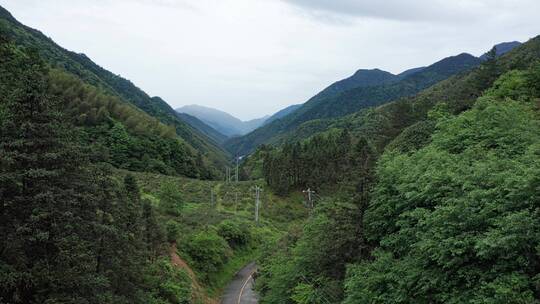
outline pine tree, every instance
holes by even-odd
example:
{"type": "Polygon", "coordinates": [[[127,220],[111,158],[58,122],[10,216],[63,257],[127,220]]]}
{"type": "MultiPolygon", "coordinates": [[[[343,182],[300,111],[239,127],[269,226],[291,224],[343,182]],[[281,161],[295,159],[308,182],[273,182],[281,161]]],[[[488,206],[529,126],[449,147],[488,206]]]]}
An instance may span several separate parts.
{"type": "Polygon", "coordinates": [[[54,96],[47,95],[47,69],[35,51],[22,52],[3,42],[0,46],[0,94],[6,117],[0,123],[0,200],[2,204],[0,215],[2,240],[0,244],[0,301],[12,303],[98,302],[95,291],[103,286],[100,279],[94,273],[88,272],[88,267],[94,261],[88,249],[91,245],[89,233],[95,212],[88,205],[77,181],[85,180],[81,175],[82,156],[78,149],[72,145],[74,141],[56,106],[57,102],[54,96]]]}
{"type": "Polygon", "coordinates": [[[367,254],[365,246],[364,223],[364,215],[369,204],[371,189],[373,185],[373,170],[375,163],[376,156],[368,141],[363,137],[361,137],[355,147],[353,152],[354,170],[356,185],[356,192],[354,198],[355,204],[357,205],[359,213],[358,217],[357,236],[360,241],[359,253],[361,257],[367,254]]]}
{"type": "Polygon", "coordinates": [[[149,200],[143,200],[143,207],[142,216],[144,228],[144,237],[148,254],[149,259],[153,262],[160,252],[161,246],[165,241],[164,234],[156,219],[153,208],[149,200]]]}

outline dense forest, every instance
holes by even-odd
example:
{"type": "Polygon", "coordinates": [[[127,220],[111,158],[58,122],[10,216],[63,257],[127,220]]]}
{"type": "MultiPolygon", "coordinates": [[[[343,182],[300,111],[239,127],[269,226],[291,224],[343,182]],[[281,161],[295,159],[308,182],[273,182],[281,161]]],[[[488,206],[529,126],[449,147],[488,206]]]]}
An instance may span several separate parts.
{"type": "MultiPolygon", "coordinates": [[[[351,121],[343,131],[336,130],[314,135],[303,142],[278,148],[265,147],[256,154],[265,159],[262,172],[269,185],[280,193],[309,187],[321,191],[313,213],[301,231],[295,229],[281,242],[279,251],[269,251],[263,259],[259,288],[264,303],[537,303],[540,299],[538,280],[540,272],[540,240],[538,199],[540,160],[538,147],[540,143],[540,86],[539,39],[535,38],[519,49],[497,60],[494,56],[469,74],[457,77],[441,85],[450,93],[466,90],[480,92],[473,102],[445,98],[432,105],[424,117],[407,122],[407,127],[392,141],[388,141],[389,132],[357,133],[351,121]]],[[[439,89],[434,87],[431,92],[385,106],[378,111],[421,101],[439,89]]],[[[371,119],[372,112],[365,112],[364,124],[371,119]]]]}
{"type": "Polygon", "coordinates": [[[21,47],[2,37],[0,48],[0,131],[0,192],[2,204],[0,215],[0,303],[212,303],[239,267],[255,258],[261,248],[273,242],[282,232],[287,224],[305,217],[302,205],[267,194],[259,225],[253,224],[252,182],[228,184],[203,179],[205,165],[189,160],[195,155],[176,135],[175,130],[112,96],[102,95],[99,90],[60,70],[50,68],[36,50],[21,47]]]}
{"type": "Polygon", "coordinates": [[[167,288],[167,284],[174,284],[180,288],[190,288],[185,274],[170,268],[169,263],[158,254],[163,235],[158,226],[149,202],[141,200],[139,189],[132,175],[126,175],[122,181],[111,178],[110,165],[94,160],[94,155],[77,140],[84,137],[83,131],[71,128],[62,112],[62,99],[49,91],[51,79],[48,68],[34,50],[22,50],[2,39],[0,47],[1,59],[0,66],[1,122],[0,159],[2,165],[0,175],[0,192],[2,197],[0,261],[1,279],[0,300],[5,303],[160,303],[161,299],[181,290],[167,288]]]}

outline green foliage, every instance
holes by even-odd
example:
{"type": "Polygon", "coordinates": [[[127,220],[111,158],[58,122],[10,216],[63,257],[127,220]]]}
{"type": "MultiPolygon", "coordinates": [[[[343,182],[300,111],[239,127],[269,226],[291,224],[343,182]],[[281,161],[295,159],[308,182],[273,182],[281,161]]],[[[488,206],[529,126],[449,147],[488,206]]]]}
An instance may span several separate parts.
{"type": "Polygon", "coordinates": [[[531,90],[532,97],[533,96],[540,96],[540,61],[537,60],[536,64],[530,69],[528,70],[527,79],[527,85],[531,90]]]}
{"type": "Polygon", "coordinates": [[[178,185],[171,182],[167,182],[162,184],[159,191],[160,207],[168,214],[176,216],[180,215],[183,203],[183,199],[178,189],[178,185]]]}
{"type": "MultiPolygon", "coordinates": [[[[329,204],[336,214],[322,208],[309,219],[301,236],[291,232],[287,240],[261,258],[261,273],[257,284],[264,303],[324,302],[337,303],[344,297],[346,303],[538,303],[539,227],[538,208],[535,202],[539,186],[540,122],[531,85],[537,66],[527,70],[507,72],[492,82],[493,88],[481,88],[485,95],[477,100],[472,110],[462,112],[470,102],[471,92],[480,92],[476,81],[476,72],[440,86],[414,99],[415,104],[403,101],[360,114],[362,129],[351,126],[352,132],[364,132],[383,146],[406,126],[410,126],[393,141],[379,162],[375,179],[371,175],[376,155],[364,138],[348,149],[357,156],[351,157],[346,172],[352,176],[339,182],[355,185],[355,192],[346,194],[353,203],[350,209],[329,204]],[[451,93],[450,102],[434,103],[444,93],[443,88],[451,93]],[[345,280],[343,285],[344,269],[350,263],[345,280]],[[467,96],[465,101],[453,101],[460,96],[467,96]],[[414,113],[413,108],[424,113],[414,113]]],[[[282,170],[292,168],[290,156],[279,161],[282,170]]],[[[285,155],[286,147],[281,150],[265,150],[271,157],[285,155]]],[[[497,65],[501,72],[511,57],[504,57],[497,65]]]]}
{"type": "Polygon", "coordinates": [[[4,117],[0,124],[0,193],[2,200],[0,215],[0,302],[13,303],[147,303],[150,291],[145,288],[142,272],[158,254],[161,240],[151,206],[142,207],[137,181],[130,174],[121,181],[111,178],[110,164],[90,164],[90,158],[79,144],[80,133],[70,125],[62,115],[62,102],[48,91],[48,69],[35,51],[20,49],[9,43],[0,43],[0,92],[4,117]]]}
{"type": "Polygon", "coordinates": [[[271,187],[279,194],[287,194],[290,190],[306,187],[319,188],[323,183],[334,184],[340,179],[344,177],[341,173],[350,166],[351,159],[348,154],[351,149],[351,139],[348,132],[345,130],[341,132],[330,133],[327,135],[316,136],[302,144],[286,145],[281,150],[275,149],[264,153],[263,166],[263,173],[267,184],[271,187]]]}
{"type": "Polygon", "coordinates": [[[93,240],[91,235],[93,216],[87,209],[78,210],[78,204],[92,203],[79,196],[77,181],[81,178],[81,150],[70,144],[71,135],[62,120],[54,100],[46,94],[45,65],[34,52],[20,53],[12,45],[0,43],[0,91],[7,119],[0,121],[0,192],[2,200],[0,233],[3,237],[0,246],[0,298],[2,302],[21,303],[41,303],[47,301],[58,302],[68,299],[83,299],[93,297],[92,292],[105,285],[98,274],[84,272],[92,260],[85,249],[93,240]],[[81,284],[77,293],[65,292],[77,283],[81,284]],[[61,279],[58,283],[49,288],[51,281],[61,279]],[[70,264],[79,259],[81,264],[70,264]]]}
{"type": "Polygon", "coordinates": [[[346,285],[348,297],[346,303],[415,303],[420,302],[443,303],[537,303],[539,291],[537,284],[540,236],[540,222],[538,206],[534,203],[540,184],[537,177],[540,172],[540,120],[530,104],[508,100],[500,101],[493,98],[501,92],[515,93],[515,79],[522,73],[511,73],[501,78],[496,86],[477,102],[474,108],[454,118],[440,121],[429,145],[410,155],[393,152],[385,154],[376,173],[379,181],[375,189],[374,200],[366,214],[367,239],[381,247],[374,255],[374,262],[364,262],[351,268],[346,285]]]}
{"type": "Polygon", "coordinates": [[[436,124],[435,121],[430,119],[421,121],[407,128],[390,143],[385,149],[392,150],[398,150],[403,153],[415,151],[427,145],[431,140],[431,136],[436,124]]]}
{"type": "Polygon", "coordinates": [[[52,94],[57,96],[61,99],[66,111],[72,118],[74,122],[80,125],[87,126],[99,125],[111,119],[121,122],[124,125],[133,133],[140,135],[151,135],[168,138],[175,138],[176,134],[174,128],[169,127],[135,107],[129,104],[124,102],[119,98],[99,88],[84,83],[82,80],[59,69],[54,69],[49,72],[50,81],[48,90],[52,94]],[[81,115],[85,115],[85,119],[81,119],[81,115]]]}
{"type": "Polygon", "coordinates": [[[527,73],[522,71],[517,70],[513,70],[504,74],[495,81],[492,87],[485,92],[485,95],[488,95],[500,99],[508,98],[516,100],[522,97],[527,96],[530,91],[530,88],[527,83],[527,73]]]}
{"type": "Polygon", "coordinates": [[[173,127],[167,126],[131,105],[124,102],[119,98],[106,93],[101,89],[86,84],[79,79],[61,70],[52,70],[49,74],[49,92],[61,99],[63,110],[75,125],[79,126],[84,132],[80,138],[81,144],[91,146],[96,159],[108,162],[119,168],[135,171],[145,171],[176,175],[184,175],[194,177],[208,178],[211,174],[204,162],[199,160],[199,155],[193,152],[186,143],[178,138],[173,127]]]}
{"type": "Polygon", "coordinates": [[[180,227],[177,222],[176,222],[172,220],[168,220],[166,224],[167,241],[171,243],[172,243],[176,242],[180,231],[180,227]]]}
{"type": "Polygon", "coordinates": [[[207,229],[209,230],[199,232],[191,236],[186,240],[182,242],[181,250],[190,258],[195,269],[202,275],[202,279],[208,282],[211,276],[219,272],[231,256],[232,254],[231,249],[225,240],[213,229],[207,229]]]}
{"type": "Polygon", "coordinates": [[[333,130],[325,134],[319,134],[302,143],[284,145],[282,149],[268,149],[260,154],[263,158],[263,174],[268,185],[279,194],[284,195],[292,190],[309,188],[316,189],[323,187],[330,188],[341,182],[359,181],[365,177],[369,172],[365,170],[372,165],[372,162],[375,158],[375,152],[365,138],[360,138],[353,142],[348,129],[339,131],[333,130]]]}
{"type": "Polygon", "coordinates": [[[225,239],[231,248],[236,248],[248,245],[252,239],[251,232],[251,223],[243,221],[235,220],[225,220],[218,225],[217,230],[218,235],[225,239]]]}
{"type": "Polygon", "coordinates": [[[144,240],[149,257],[152,260],[157,257],[160,253],[164,251],[163,245],[165,241],[165,233],[162,228],[158,223],[155,213],[154,208],[149,200],[143,199],[142,202],[142,231],[144,240]]]}
{"type": "Polygon", "coordinates": [[[358,259],[362,250],[362,238],[358,237],[359,229],[356,219],[359,213],[358,206],[346,203],[334,202],[323,202],[306,224],[302,233],[297,240],[292,240],[293,244],[288,244],[276,254],[275,248],[271,248],[269,253],[270,257],[263,261],[258,287],[261,291],[263,303],[302,303],[306,301],[313,303],[325,302],[336,303],[342,298],[342,290],[339,282],[344,278],[346,265],[358,259]]]}
{"type": "Polygon", "coordinates": [[[150,292],[146,303],[157,304],[188,304],[192,303],[192,283],[190,278],[186,272],[173,266],[167,259],[160,259],[147,268],[144,274],[144,279],[146,287],[150,292]]]}
{"type": "Polygon", "coordinates": [[[294,302],[295,303],[301,304],[305,304],[320,303],[322,299],[319,298],[313,286],[309,284],[304,283],[300,283],[295,287],[294,288],[291,298],[294,302]]]}
{"type": "Polygon", "coordinates": [[[240,180],[246,180],[250,179],[255,180],[264,178],[263,173],[263,165],[264,155],[268,152],[272,150],[272,148],[265,145],[260,145],[255,152],[243,158],[240,164],[239,171],[239,176],[240,180]]]}

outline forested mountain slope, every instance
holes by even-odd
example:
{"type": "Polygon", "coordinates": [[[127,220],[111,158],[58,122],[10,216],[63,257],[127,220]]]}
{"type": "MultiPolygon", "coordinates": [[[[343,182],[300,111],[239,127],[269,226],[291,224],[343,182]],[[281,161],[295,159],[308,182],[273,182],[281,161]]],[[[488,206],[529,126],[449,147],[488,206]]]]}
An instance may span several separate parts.
{"type": "MultiPolygon", "coordinates": [[[[130,175],[117,179],[111,178],[111,165],[99,161],[105,154],[82,145],[85,140],[85,128],[76,127],[66,111],[66,96],[55,96],[59,76],[51,77],[49,68],[35,51],[24,49],[6,41],[5,36],[0,36],[0,185],[2,208],[0,215],[0,303],[154,303],[164,299],[158,294],[162,281],[188,288],[190,283],[184,273],[173,270],[161,254],[162,236],[150,203],[142,200],[135,179],[130,175]]],[[[125,104],[106,99],[115,117],[118,106],[122,113],[138,114],[148,117],[145,113],[134,108],[121,109],[125,104]]],[[[120,121],[116,133],[127,141],[131,138],[120,121]]],[[[77,78],[62,72],[63,84],[81,82],[77,78]]],[[[81,85],[76,87],[82,95],[91,94],[90,88],[81,85]]],[[[167,127],[156,122],[150,134],[167,127]]],[[[86,123],[87,116],[73,115],[81,119],[80,123],[86,123]]],[[[165,137],[153,134],[152,138],[165,141],[165,137]]],[[[175,138],[170,144],[183,145],[175,138]]],[[[146,139],[142,134],[134,137],[140,140],[146,139]]],[[[103,115],[103,119],[110,119],[109,115],[103,115]]]]}
{"type": "MultiPolygon", "coordinates": [[[[400,132],[402,123],[409,123],[425,116],[434,101],[453,100],[460,100],[460,104],[472,100],[481,93],[481,83],[488,78],[484,67],[464,74],[457,75],[439,83],[423,91],[411,98],[403,98],[396,101],[376,108],[363,110],[340,118],[315,120],[304,123],[293,131],[277,138],[275,143],[293,142],[304,139],[326,130],[347,128],[352,131],[368,134],[379,133],[378,139],[379,145],[385,145],[395,132],[400,132]],[[417,112],[411,114],[412,109],[417,112]],[[389,131],[394,129],[398,131],[389,131]],[[393,126],[389,124],[397,124],[393,126]]],[[[525,46],[519,47],[521,43],[514,44],[513,53],[503,56],[510,51],[508,48],[505,52],[496,52],[501,57],[498,61],[502,70],[508,70],[512,66],[507,62],[520,62],[523,66],[527,60],[535,61],[534,57],[537,38],[529,40],[525,46]]],[[[452,105],[456,108],[465,107],[465,105],[452,105]]]]}
{"type": "Polygon", "coordinates": [[[405,77],[392,76],[381,71],[377,73],[386,76],[378,79],[383,82],[376,85],[361,86],[332,95],[324,96],[315,96],[291,114],[262,127],[242,137],[229,140],[226,144],[227,149],[232,153],[244,154],[251,151],[260,144],[271,143],[284,134],[293,130],[304,122],[316,119],[339,117],[358,111],[364,108],[376,106],[396,99],[400,97],[413,95],[430,86],[453,75],[470,69],[480,64],[481,60],[469,54],[462,54],[446,58],[425,68],[418,70],[413,73],[407,73],[405,77]]]}
{"type": "Polygon", "coordinates": [[[284,117],[290,114],[296,110],[301,107],[301,104],[296,104],[287,107],[281,110],[280,110],[272,115],[266,120],[265,121],[263,125],[269,124],[269,123],[273,121],[284,117]]]}
{"type": "Polygon", "coordinates": [[[88,84],[98,88],[101,92],[118,97],[125,101],[130,103],[165,124],[174,126],[177,134],[188,144],[200,152],[219,168],[227,162],[227,156],[225,152],[201,133],[176,117],[176,112],[165,102],[159,98],[152,98],[129,81],[104,69],[96,64],[83,54],[78,54],[67,50],[59,46],[50,39],[37,30],[27,27],[19,22],[4,8],[0,7],[0,25],[1,33],[18,45],[30,48],[35,48],[39,53],[52,67],[64,70],[76,76],[88,84]]]}
{"type": "Polygon", "coordinates": [[[365,110],[329,123],[327,131],[313,135],[310,139],[276,148],[264,146],[256,153],[262,160],[263,174],[271,187],[284,195],[294,189],[311,189],[317,192],[316,208],[301,232],[293,230],[282,241],[280,250],[270,249],[262,262],[263,268],[258,282],[264,303],[300,303],[305,300],[316,303],[538,303],[540,296],[538,284],[540,233],[538,208],[540,127],[540,35],[497,59],[494,53],[481,65],[467,73],[456,75],[425,90],[413,97],[408,97],[374,108],[365,110]]]}
{"type": "Polygon", "coordinates": [[[342,80],[335,82],[311,98],[308,102],[334,96],[346,91],[357,88],[375,86],[399,81],[400,77],[389,72],[378,69],[373,69],[369,70],[365,69],[360,69],[351,76],[342,80]]]}
{"type": "Polygon", "coordinates": [[[226,141],[228,137],[219,132],[196,117],[185,113],[177,113],[177,116],[183,121],[187,123],[201,132],[213,140],[218,144],[222,144],[226,141]]]}
{"type": "Polygon", "coordinates": [[[36,51],[16,44],[0,34],[0,196],[2,204],[0,220],[0,302],[14,304],[52,303],[141,304],[215,303],[220,291],[239,266],[256,258],[261,247],[266,246],[279,236],[283,227],[302,218],[307,214],[299,195],[293,200],[274,196],[271,191],[264,192],[259,225],[253,223],[254,206],[252,196],[253,187],[262,183],[257,181],[231,183],[203,180],[214,176],[199,154],[177,137],[174,127],[165,125],[141,110],[61,69],[52,69],[36,51]],[[172,247],[194,270],[176,267],[170,256],[172,247]],[[181,175],[200,178],[191,179],[181,175]]]}
{"type": "MultiPolygon", "coordinates": [[[[428,112],[442,102],[450,113],[458,113],[469,107],[483,91],[491,86],[496,78],[503,73],[517,68],[525,69],[540,58],[540,38],[536,37],[499,58],[493,57],[478,67],[466,73],[462,73],[454,76],[422,91],[414,97],[405,97],[378,107],[363,110],[353,114],[336,119],[315,120],[305,123],[282,139],[282,143],[288,143],[282,148],[273,149],[264,146],[264,150],[284,151],[282,155],[272,153],[268,154],[279,158],[272,162],[289,168],[291,163],[290,157],[294,155],[300,159],[312,159],[311,156],[300,157],[302,150],[318,150],[317,156],[321,158],[308,168],[317,168],[316,164],[333,164],[322,159],[334,159],[340,154],[332,150],[327,151],[319,147],[334,146],[330,143],[338,140],[341,133],[344,129],[353,136],[366,138],[377,153],[381,153],[389,142],[398,137],[394,142],[415,141],[421,142],[433,128],[432,121],[428,119],[428,112]],[[327,145],[321,143],[325,137],[331,137],[327,145]],[[299,147],[300,143],[304,143],[305,147],[299,147]]],[[[290,170],[283,167],[277,166],[275,172],[280,174],[275,183],[280,185],[281,190],[285,187],[305,186],[322,183],[326,178],[317,178],[318,174],[312,174],[317,181],[311,179],[293,178],[294,174],[290,170]]],[[[323,177],[325,172],[332,173],[334,169],[319,169],[323,177]]],[[[349,142],[343,138],[341,142],[349,142]]]]}

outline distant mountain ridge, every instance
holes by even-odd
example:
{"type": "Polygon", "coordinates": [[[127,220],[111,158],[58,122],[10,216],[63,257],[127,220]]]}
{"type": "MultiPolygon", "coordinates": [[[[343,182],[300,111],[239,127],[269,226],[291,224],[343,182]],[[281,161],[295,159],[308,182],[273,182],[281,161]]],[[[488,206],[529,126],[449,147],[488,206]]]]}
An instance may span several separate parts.
{"type": "Polygon", "coordinates": [[[360,87],[366,87],[388,83],[391,83],[399,80],[399,77],[389,72],[378,69],[360,69],[351,76],[342,80],[335,82],[326,88],[310,99],[311,100],[321,99],[327,97],[333,96],[342,92],[352,89],[360,87]]]}
{"type": "Polygon", "coordinates": [[[205,123],[196,117],[185,113],[177,113],[177,116],[183,121],[204,134],[214,141],[216,143],[220,145],[224,143],[228,138],[227,136],[221,133],[205,123]]]}
{"type": "MultiPolygon", "coordinates": [[[[505,42],[497,44],[494,46],[496,50],[496,56],[501,56],[505,54],[515,48],[521,45],[522,45],[522,43],[518,41],[512,41],[510,42],[505,42]]],[[[488,58],[488,52],[485,53],[479,57],[480,59],[485,60],[488,58]]]]}
{"type": "MultiPolygon", "coordinates": [[[[378,69],[360,69],[351,76],[342,80],[335,82],[314,96],[305,103],[290,110],[286,114],[274,119],[270,118],[263,126],[241,137],[228,140],[225,144],[225,149],[234,154],[245,154],[252,151],[261,144],[275,144],[288,139],[291,132],[305,124],[310,124],[310,128],[324,129],[324,121],[345,116],[369,107],[377,106],[403,97],[412,96],[433,85],[452,76],[468,71],[477,66],[486,59],[487,53],[478,58],[465,52],[458,55],[445,58],[429,66],[408,69],[397,75],[378,69]]],[[[498,57],[507,53],[523,43],[516,41],[500,43],[494,46],[498,57]]],[[[307,133],[300,130],[296,133],[307,133]]]]}
{"type": "Polygon", "coordinates": [[[197,118],[220,133],[228,137],[238,136],[246,134],[262,125],[269,116],[264,117],[247,121],[243,121],[226,112],[212,108],[198,105],[188,105],[175,109],[179,113],[183,113],[188,114],[197,118]]]}
{"type": "Polygon", "coordinates": [[[416,67],[418,68],[414,68],[408,69],[404,71],[397,75],[398,77],[403,78],[404,78],[411,75],[421,71],[427,67],[416,67]]]}
{"type": "Polygon", "coordinates": [[[301,104],[296,104],[287,107],[275,113],[267,119],[265,121],[263,125],[265,125],[269,123],[278,119],[280,119],[290,114],[295,111],[303,105],[301,104]]]}
{"type": "Polygon", "coordinates": [[[341,117],[369,107],[377,106],[401,97],[411,96],[430,86],[451,76],[468,70],[479,65],[483,60],[469,54],[463,53],[458,55],[445,58],[427,67],[412,68],[397,75],[377,69],[365,70],[359,70],[350,77],[334,83],[320,92],[305,103],[287,115],[262,126],[250,133],[238,138],[232,138],[225,143],[225,148],[233,154],[245,154],[252,151],[261,144],[268,143],[275,143],[286,134],[304,123],[312,120],[341,117]]]}

